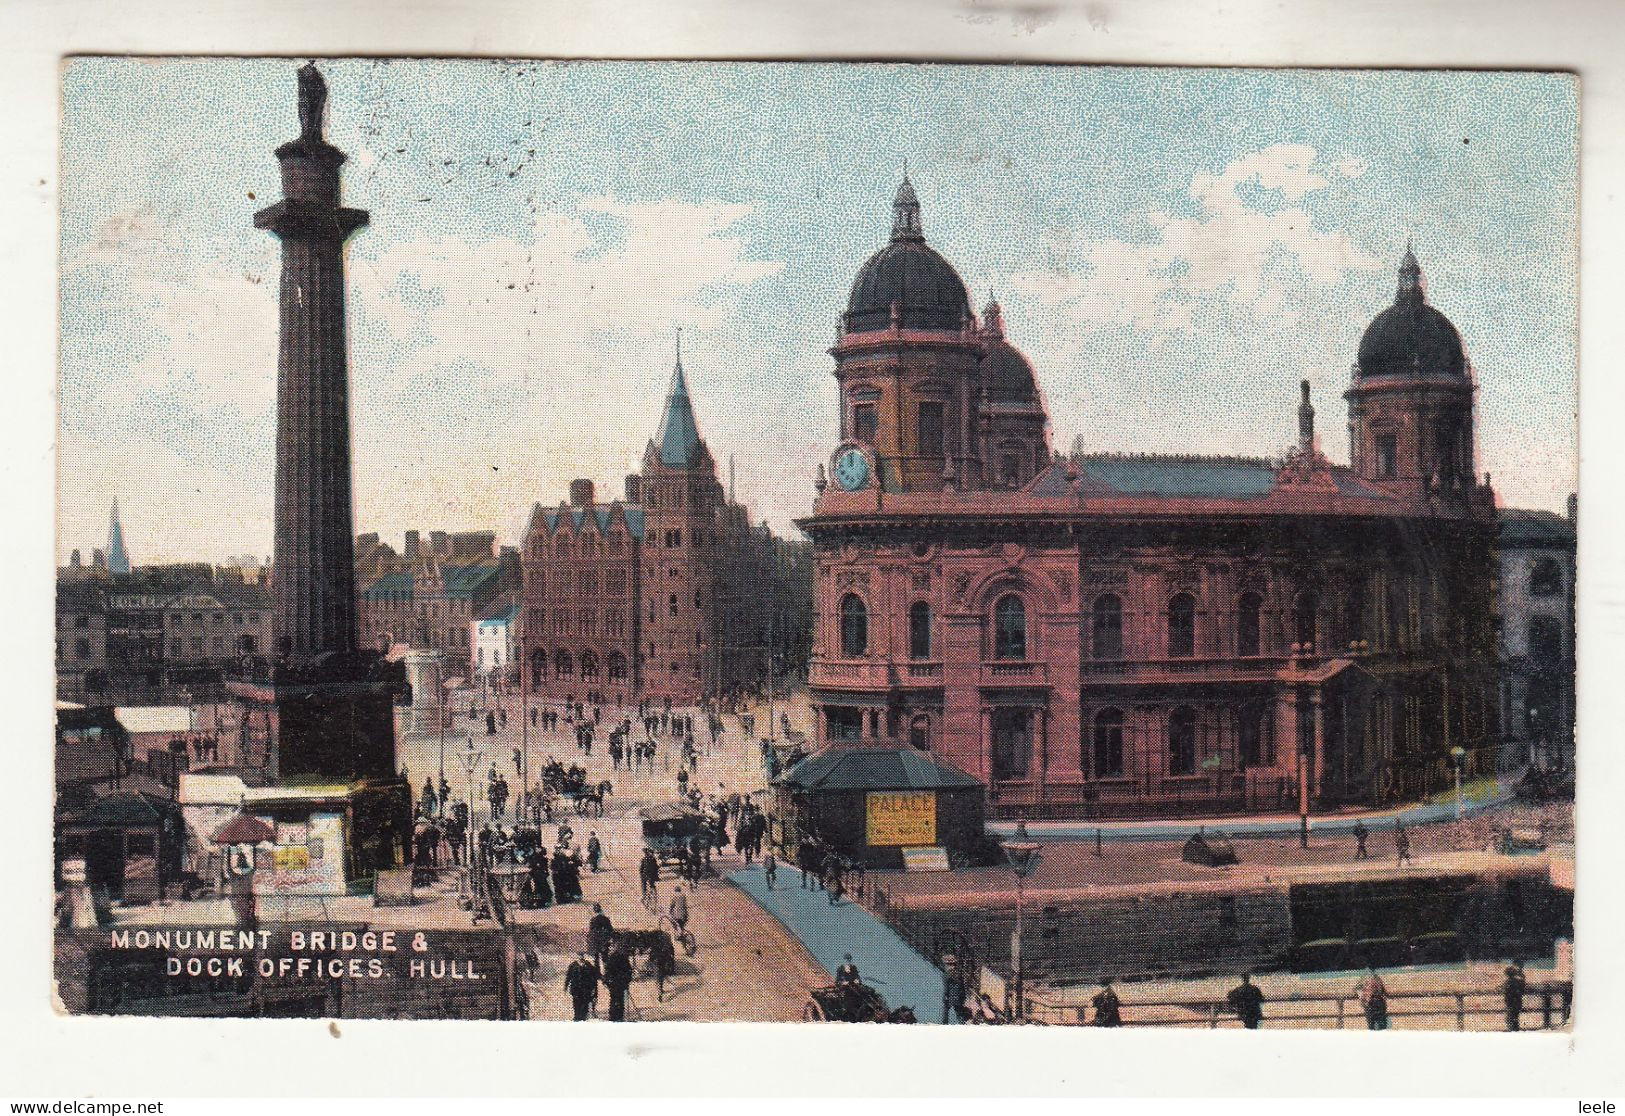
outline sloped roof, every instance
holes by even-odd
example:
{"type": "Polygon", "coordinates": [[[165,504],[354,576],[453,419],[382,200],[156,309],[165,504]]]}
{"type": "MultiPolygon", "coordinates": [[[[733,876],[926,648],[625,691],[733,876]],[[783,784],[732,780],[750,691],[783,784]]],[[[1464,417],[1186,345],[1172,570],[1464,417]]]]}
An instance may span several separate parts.
{"type": "Polygon", "coordinates": [[[654,440],[663,465],[674,468],[687,468],[696,462],[700,441],[683,368],[679,359],[674,368],[659,426],[654,440]]]}
{"type": "Polygon", "coordinates": [[[446,592],[453,595],[473,593],[501,574],[500,567],[494,563],[482,563],[473,565],[442,565],[442,576],[446,592]]]}
{"type": "Polygon", "coordinates": [[[568,513],[570,525],[578,532],[586,522],[586,515],[590,511],[600,533],[607,533],[618,508],[622,520],[632,537],[642,540],[644,533],[644,511],[640,506],[627,504],[618,501],[610,504],[595,504],[588,506],[576,506],[562,505],[558,508],[537,508],[532,520],[532,529],[539,524],[549,534],[556,532],[560,527],[562,515],[568,513]]]}
{"type": "Polygon", "coordinates": [[[1199,458],[1147,456],[1127,457],[1083,457],[1079,464],[1084,493],[1107,492],[1130,495],[1149,495],[1173,497],[1210,497],[1241,498],[1267,495],[1275,483],[1276,466],[1268,461],[1233,458],[1199,458]]]}
{"type": "Polygon", "coordinates": [[[148,793],[135,791],[117,791],[100,799],[85,812],[80,824],[88,827],[117,829],[154,827],[160,824],[166,814],[178,812],[179,806],[172,800],[148,793]]]}
{"type": "Polygon", "coordinates": [[[403,593],[410,597],[414,591],[413,578],[409,572],[397,571],[385,575],[372,582],[362,592],[363,597],[370,600],[380,600],[393,593],[403,593]]]}
{"type": "Polygon", "coordinates": [[[1501,509],[1499,513],[1498,540],[1502,547],[1523,547],[1572,548],[1577,540],[1574,524],[1564,516],[1541,510],[1501,509]]]}
{"type": "Polygon", "coordinates": [[[851,747],[831,746],[806,758],[779,776],[781,783],[811,791],[963,789],[981,787],[979,780],[916,749],[907,747],[851,747]]]}

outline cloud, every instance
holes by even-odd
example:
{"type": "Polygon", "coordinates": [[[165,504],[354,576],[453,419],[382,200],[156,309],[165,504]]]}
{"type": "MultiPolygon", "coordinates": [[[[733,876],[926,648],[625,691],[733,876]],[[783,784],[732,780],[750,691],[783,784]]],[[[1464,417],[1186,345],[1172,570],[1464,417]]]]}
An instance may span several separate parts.
{"type": "MultiPolygon", "coordinates": [[[[357,527],[516,525],[533,501],[556,499],[571,476],[617,477],[634,463],[652,432],[671,363],[673,328],[681,325],[713,359],[746,360],[730,339],[742,292],[781,269],[778,261],[754,259],[738,227],[751,206],[670,200],[634,204],[603,195],[579,200],[571,213],[546,213],[513,237],[474,241],[445,237],[384,244],[369,256],[365,240],[352,243],[346,262],[357,527]]],[[[64,266],[64,472],[83,470],[96,444],[118,444],[126,462],[151,460],[171,490],[240,504],[255,530],[231,532],[234,549],[262,550],[269,545],[273,418],[277,354],[277,248],[272,238],[182,242],[151,211],[135,210],[110,217],[64,266]],[[96,405],[97,396],[117,392],[119,406],[96,405]]],[[[148,556],[213,554],[220,547],[210,516],[176,517],[152,538],[148,556]]],[[[105,501],[85,493],[85,512],[64,517],[62,550],[81,545],[105,501]]],[[[132,514],[149,500],[132,491],[132,514]]]]}
{"type": "Polygon", "coordinates": [[[1074,325],[1127,325],[1155,336],[1196,330],[1204,307],[1222,312],[1227,323],[1239,318],[1270,327],[1290,326],[1302,317],[1304,287],[1338,287],[1351,272],[1380,270],[1388,265],[1361,249],[1348,233],[1318,228],[1306,204],[1331,184],[1313,147],[1281,143],[1232,161],[1219,172],[1194,174],[1186,191],[1196,213],[1185,217],[1153,209],[1138,217],[1145,234],[1137,239],[1052,236],[1044,265],[1000,280],[1074,325]]]}
{"type": "Polygon", "coordinates": [[[1333,164],[1333,170],[1343,178],[1350,179],[1363,176],[1369,168],[1368,163],[1362,158],[1350,155],[1346,155],[1333,164]]]}

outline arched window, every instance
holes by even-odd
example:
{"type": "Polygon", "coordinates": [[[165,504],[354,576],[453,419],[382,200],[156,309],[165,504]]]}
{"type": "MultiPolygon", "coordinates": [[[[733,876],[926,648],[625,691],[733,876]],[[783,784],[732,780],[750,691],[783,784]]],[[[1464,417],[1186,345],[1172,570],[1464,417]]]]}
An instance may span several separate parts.
{"type": "Polygon", "coordinates": [[[1196,766],[1196,713],[1191,707],[1183,706],[1174,710],[1170,716],[1168,732],[1170,774],[1178,776],[1194,774],[1196,766]]]}
{"type": "MultiPolygon", "coordinates": [[[[1100,711],[1094,718],[1092,758],[1092,769],[1095,778],[1108,778],[1121,777],[1123,773],[1123,743],[1124,715],[1121,709],[1112,708],[1100,711]]],[[[1086,757],[1084,767],[1090,767],[1086,757]]]]}
{"type": "Polygon", "coordinates": [[[612,651],[608,656],[607,661],[608,677],[611,682],[624,681],[628,675],[628,663],[625,655],[618,651],[612,651]]]}
{"type": "Polygon", "coordinates": [[[1260,655],[1260,642],[1262,597],[1257,592],[1247,592],[1242,594],[1238,601],[1237,626],[1237,655],[1243,657],[1260,655]]]}
{"type": "Polygon", "coordinates": [[[1179,593],[1170,599],[1167,609],[1167,653],[1169,658],[1188,658],[1194,656],[1195,644],[1195,601],[1193,596],[1187,593],[1179,593]]]}
{"type": "Polygon", "coordinates": [[[867,610],[863,601],[856,594],[848,594],[842,600],[840,606],[840,640],[842,656],[850,658],[861,657],[867,653],[867,610]]]}
{"type": "Polygon", "coordinates": [[[1558,562],[1551,558],[1544,558],[1535,562],[1530,571],[1530,594],[1539,597],[1559,596],[1563,589],[1563,581],[1562,572],[1558,562]]]}
{"type": "Polygon", "coordinates": [[[567,651],[560,649],[554,655],[554,672],[557,679],[562,680],[570,678],[573,673],[573,660],[567,651]]]}
{"type": "Polygon", "coordinates": [[[1026,614],[1023,600],[1015,594],[1010,594],[998,599],[994,609],[994,658],[999,659],[1025,659],[1027,655],[1026,626],[1026,614]]]}
{"type": "Polygon", "coordinates": [[[580,657],[580,667],[581,677],[584,682],[596,681],[599,673],[597,656],[591,651],[583,651],[580,657]]]}
{"type": "Polygon", "coordinates": [[[545,651],[539,648],[532,651],[530,655],[530,672],[531,676],[530,683],[532,687],[542,687],[546,680],[548,659],[545,651]]]}
{"type": "Polygon", "coordinates": [[[1116,594],[1106,592],[1095,600],[1092,612],[1092,656],[1096,659],[1108,660],[1122,658],[1123,649],[1122,602],[1116,594]]]}
{"type": "Polygon", "coordinates": [[[1303,646],[1305,650],[1312,650],[1317,642],[1317,618],[1318,598],[1313,592],[1306,591],[1299,594],[1294,603],[1294,642],[1303,646]]]}
{"type": "Polygon", "coordinates": [[[918,714],[911,718],[909,726],[909,742],[911,747],[923,751],[929,751],[930,745],[930,720],[925,714],[918,714]]]}
{"type": "Polygon", "coordinates": [[[917,660],[931,659],[932,649],[932,630],[931,611],[929,603],[923,600],[914,602],[909,609],[909,640],[910,658],[917,660]]]}

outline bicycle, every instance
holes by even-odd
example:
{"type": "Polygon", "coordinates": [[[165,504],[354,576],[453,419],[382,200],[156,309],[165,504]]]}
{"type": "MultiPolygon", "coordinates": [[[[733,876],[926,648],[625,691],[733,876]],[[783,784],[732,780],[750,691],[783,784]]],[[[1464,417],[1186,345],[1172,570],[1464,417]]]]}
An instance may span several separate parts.
{"type": "Polygon", "coordinates": [[[683,948],[686,956],[693,957],[697,951],[697,941],[692,932],[688,930],[686,926],[679,926],[667,915],[661,915],[658,924],[661,929],[668,929],[673,940],[683,948]]]}

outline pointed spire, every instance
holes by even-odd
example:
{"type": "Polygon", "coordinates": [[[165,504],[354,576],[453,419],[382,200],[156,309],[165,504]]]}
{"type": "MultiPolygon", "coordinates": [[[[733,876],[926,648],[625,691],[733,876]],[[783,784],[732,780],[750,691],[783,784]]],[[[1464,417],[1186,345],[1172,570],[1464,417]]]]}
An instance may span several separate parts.
{"type": "Polygon", "coordinates": [[[684,370],[681,361],[681,328],[677,332],[677,350],[675,366],[665,399],[664,409],[654,441],[659,451],[662,463],[668,467],[683,468],[693,465],[700,442],[684,370]]]}
{"type": "Polygon", "coordinates": [[[916,193],[908,176],[905,163],[904,177],[894,197],[893,205],[894,215],[891,240],[895,241],[904,240],[920,241],[924,239],[920,204],[916,193]]]}
{"type": "Polygon", "coordinates": [[[1299,447],[1302,452],[1308,453],[1314,449],[1315,432],[1314,428],[1315,412],[1310,400],[1310,384],[1308,380],[1301,380],[1301,400],[1299,408],[1299,447]]]}
{"type": "Polygon", "coordinates": [[[1420,267],[1413,250],[1412,240],[1408,237],[1406,250],[1399,267],[1396,300],[1424,299],[1425,289],[1420,267]]]}
{"type": "Polygon", "coordinates": [[[990,297],[983,310],[982,319],[983,330],[988,335],[994,337],[1004,337],[1004,330],[1002,316],[1002,308],[994,293],[990,292],[990,297]]]}
{"type": "Polygon", "coordinates": [[[124,540],[121,523],[117,498],[112,501],[109,524],[108,541],[106,555],[107,566],[110,573],[123,575],[130,573],[130,563],[124,540]]]}

